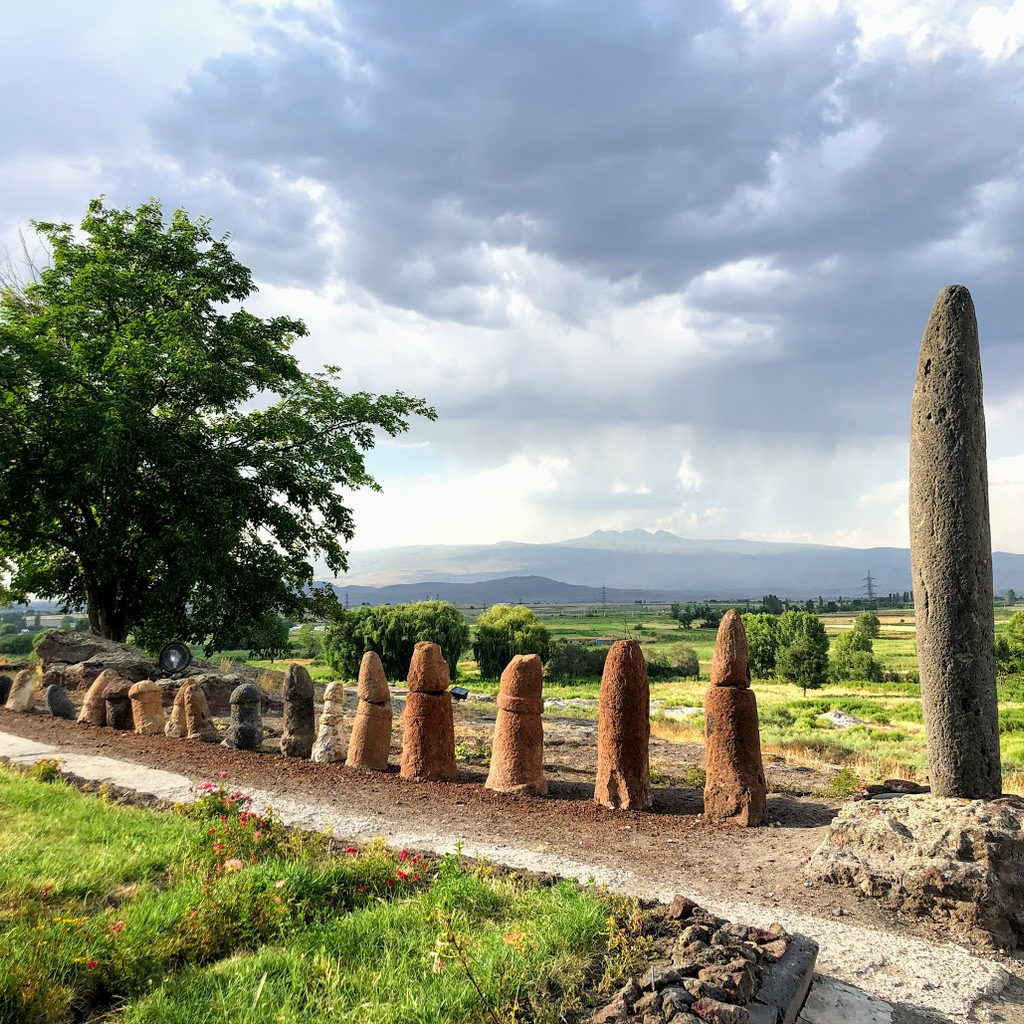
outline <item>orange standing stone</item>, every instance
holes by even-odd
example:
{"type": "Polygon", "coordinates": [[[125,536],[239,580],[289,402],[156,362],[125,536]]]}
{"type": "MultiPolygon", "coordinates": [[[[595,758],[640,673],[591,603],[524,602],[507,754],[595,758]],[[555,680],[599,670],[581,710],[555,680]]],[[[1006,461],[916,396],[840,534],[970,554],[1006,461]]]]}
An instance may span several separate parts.
{"type": "Polygon", "coordinates": [[[761,756],[756,698],[750,684],[747,641],[741,615],[731,609],[723,618],[718,631],[712,663],[711,682],[705,697],[706,784],[704,791],[704,811],[713,820],[730,820],[745,827],[761,825],[766,819],[766,787],[761,756]]]}
{"type": "Polygon", "coordinates": [[[649,759],[649,685],[646,665],[639,643],[633,639],[616,641],[610,649],[603,672],[599,696],[597,756],[597,774],[594,799],[596,803],[614,809],[641,810],[650,806],[652,799],[649,759]]]}
{"type": "Polygon", "coordinates": [[[346,764],[351,767],[357,767],[381,771],[387,769],[391,743],[392,722],[393,718],[390,690],[379,656],[374,652],[365,652],[361,663],[357,685],[358,704],[353,725],[346,764]]]}
{"type": "Polygon", "coordinates": [[[454,781],[457,777],[454,749],[454,726],[448,666],[437,644],[421,641],[416,644],[408,675],[408,691],[403,721],[403,745],[401,763],[401,777],[416,781],[454,781]]]}
{"type": "Polygon", "coordinates": [[[542,712],[543,665],[538,654],[516,655],[502,673],[497,701],[497,713],[490,770],[485,787],[501,792],[543,795],[548,791],[543,772],[543,735],[542,712]]]}

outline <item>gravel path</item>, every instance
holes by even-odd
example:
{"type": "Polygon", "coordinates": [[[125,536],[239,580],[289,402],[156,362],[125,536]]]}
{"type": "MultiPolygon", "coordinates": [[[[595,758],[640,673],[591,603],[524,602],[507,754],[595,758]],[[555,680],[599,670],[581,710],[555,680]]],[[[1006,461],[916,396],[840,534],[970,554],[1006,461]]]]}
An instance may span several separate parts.
{"type": "MultiPolygon", "coordinates": [[[[820,945],[818,973],[847,983],[894,1006],[894,1022],[964,1021],[1024,1022],[1024,1011],[1017,992],[1024,992],[1024,965],[1020,960],[979,955],[953,943],[936,943],[901,933],[825,917],[780,904],[740,898],[714,885],[702,887],[687,879],[684,892],[719,915],[745,923],[766,926],[774,921],[815,938],[820,945]]],[[[498,844],[465,835],[461,840],[461,852],[518,868],[604,884],[612,889],[668,902],[681,886],[671,884],[672,871],[659,864],[625,869],[588,859],[583,849],[571,856],[550,850],[545,843],[529,847],[510,841],[498,844]]],[[[268,790],[252,790],[255,805],[271,804],[284,822],[312,829],[330,828],[336,836],[367,839],[382,835],[390,845],[411,847],[445,853],[454,851],[458,837],[449,829],[409,828],[408,816],[389,807],[366,814],[340,810],[335,803],[268,790]]],[[[190,799],[194,778],[113,758],[80,753],[0,731],[0,755],[28,763],[47,757],[59,757],[67,770],[84,778],[108,782],[174,801],[190,799]]]]}

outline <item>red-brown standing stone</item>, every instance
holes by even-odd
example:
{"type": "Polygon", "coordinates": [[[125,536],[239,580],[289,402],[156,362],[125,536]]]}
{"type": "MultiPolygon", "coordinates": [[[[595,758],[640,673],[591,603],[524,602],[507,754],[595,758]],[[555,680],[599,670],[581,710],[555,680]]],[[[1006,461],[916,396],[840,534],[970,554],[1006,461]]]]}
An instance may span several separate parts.
{"type": "Polygon", "coordinates": [[[750,687],[750,679],[748,645],[742,618],[736,609],[730,609],[723,617],[719,626],[712,660],[710,680],[712,686],[750,687]]]}
{"type": "Polygon", "coordinates": [[[610,649],[603,672],[599,696],[597,757],[597,774],[595,786],[595,803],[614,809],[641,810],[650,806],[652,798],[649,759],[649,686],[646,665],[639,643],[633,639],[616,641],[610,649]]]}
{"type": "Polygon", "coordinates": [[[105,701],[105,692],[108,685],[120,683],[121,677],[113,669],[108,669],[101,672],[95,679],[88,689],[78,718],[78,722],[101,728],[107,724],[107,713],[105,701]]]}
{"type": "Polygon", "coordinates": [[[724,616],[719,628],[712,664],[711,684],[705,695],[706,783],[704,793],[704,815],[713,820],[729,820],[745,827],[762,825],[766,818],[766,787],[761,756],[756,697],[749,685],[746,636],[741,617],[734,609],[724,616]]]}
{"type": "Polygon", "coordinates": [[[219,742],[220,737],[210,715],[208,702],[205,691],[199,682],[190,682],[181,688],[184,692],[183,701],[187,738],[204,742],[219,742]]]}
{"type": "Polygon", "coordinates": [[[415,781],[454,781],[457,777],[454,749],[454,727],[448,666],[437,644],[421,641],[416,644],[408,675],[408,691],[403,721],[403,745],[401,763],[401,777],[415,781]]]}
{"type": "Polygon", "coordinates": [[[489,776],[485,784],[487,788],[501,792],[543,795],[548,791],[543,771],[543,736],[542,711],[543,664],[537,654],[515,656],[502,673],[497,700],[497,715],[489,776]]]}
{"type": "Polygon", "coordinates": [[[374,652],[365,652],[361,663],[357,685],[358,705],[353,723],[346,764],[350,766],[382,771],[387,769],[391,743],[392,721],[393,717],[390,690],[379,656],[374,652]]]}
{"type": "Polygon", "coordinates": [[[163,733],[165,724],[165,715],[162,703],[162,689],[159,683],[149,680],[143,680],[133,685],[129,691],[135,732],[141,735],[159,735],[163,733]]]}

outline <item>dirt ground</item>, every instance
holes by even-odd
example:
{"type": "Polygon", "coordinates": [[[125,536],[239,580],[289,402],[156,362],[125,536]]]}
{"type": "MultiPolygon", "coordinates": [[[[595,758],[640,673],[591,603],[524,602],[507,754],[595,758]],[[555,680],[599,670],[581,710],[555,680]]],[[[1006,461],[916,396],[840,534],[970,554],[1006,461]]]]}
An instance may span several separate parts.
{"type": "MultiPolygon", "coordinates": [[[[488,766],[485,756],[494,719],[493,705],[469,702],[456,705],[456,742],[470,758],[460,761],[458,784],[409,783],[399,778],[400,712],[396,706],[391,769],[385,774],[285,758],[271,751],[282,720],[267,717],[265,753],[239,752],[215,745],[94,728],[39,713],[24,715],[0,708],[0,730],[79,753],[119,758],[202,780],[227,770],[231,786],[269,790],[296,799],[314,797],[344,813],[402,820],[410,831],[446,832],[481,845],[500,847],[503,843],[604,864],[674,888],[803,909],[810,913],[854,918],[858,923],[905,927],[924,935],[932,932],[927,922],[897,922],[874,904],[847,890],[804,886],[801,869],[842,802],[774,794],[768,800],[770,827],[747,830],[703,820],[701,789],[681,784],[655,785],[653,807],[647,812],[610,811],[593,804],[593,776],[596,759],[596,722],[558,717],[545,721],[545,770],[550,787],[547,798],[507,796],[483,788],[488,766]]],[[[670,782],[703,765],[703,745],[651,739],[651,760],[670,782]]],[[[809,770],[779,760],[765,766],[770,777],[812,788],[825,780],[809,770]]]]}

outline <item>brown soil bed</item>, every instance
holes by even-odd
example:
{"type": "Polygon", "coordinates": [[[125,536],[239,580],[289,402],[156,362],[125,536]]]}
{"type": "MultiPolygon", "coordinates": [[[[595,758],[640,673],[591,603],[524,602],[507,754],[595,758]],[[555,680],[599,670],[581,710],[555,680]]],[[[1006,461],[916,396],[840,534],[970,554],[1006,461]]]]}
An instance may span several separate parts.
{"type": "MultiPolygon", "coordinates": [[[[841,804],[816,798],[772,795],[767,802],[770,827],[747,830],[704,820],[701,789],[679,785],[655,785],[654,807],[648,812],[609,811],[593,804],[594,723],[555,719],[546,724],[545,770],[550,784],[547,798],[506,796],[485,789],[486,761],[460,762],[458,784],[408,783],[397,776],[397,748],[393,748],[391,772],[375,773],[284,758],[271,752],[274,740],[269,738],[263,754],[245,753],[214,745],[93,728],[38,713],[26,715],[0,709],[0,730],[79,753],[103,755],[181,774],[197,781],[227,770],[233,785],[260,789],[294,799],[315,801],[342,814],[380,817],[382,824],[399,822],[405,832],[445,833],[470,843],[513,846],[633,872],[643,887],[802,909],[824,916],[838,915],[891,928],[895,922],[870,902],[847,890],[804,886],[802,869],[841,804]]],[[[702,762],[701,745],[652,740],[652,758],[670,776],[702,762]]],[[[489,727],[484,708],[461,705],[456,712],[457,742],[472,749],[489,727]]],[[[274,733],[276,720],[267,718],[268,732],[274,733]]],[[[913,929],[927,931],[927,924],[917,922],[913,929]]],[[[400,738],[397,714],[395,740],[400,738]]]]}

